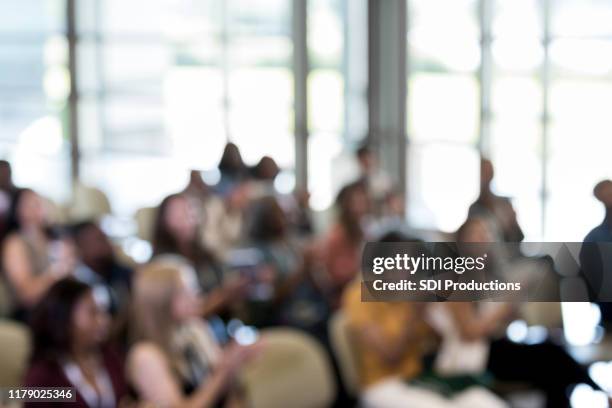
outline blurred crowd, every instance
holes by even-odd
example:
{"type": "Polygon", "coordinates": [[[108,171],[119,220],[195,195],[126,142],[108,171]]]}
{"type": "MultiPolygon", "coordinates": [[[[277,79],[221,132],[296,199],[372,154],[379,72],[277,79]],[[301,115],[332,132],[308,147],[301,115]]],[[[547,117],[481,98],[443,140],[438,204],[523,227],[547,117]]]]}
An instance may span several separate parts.
{"type": "MultiPolygon", "coordinates": [[[[354,153],[361,172],[338,192],[332,222],[321,232],[315,226],[307,190],[279,195],[273,186],[280,169],[272,158],[264,157],[253,167],[246,166],[236,145],[227,144],[218,166],[220,178],[216,185],[208,185],[197,171],[192,170],[187,187],[165,198],[153,212],[150,239],[153,255],[147,263],[136,264],[119,251],[95,218],[57,226],[49,221],[44,200],[33,190],[13,185],[9,162],[0,161],[0,228],[2,239],[3,302],[9,318],[29,326],[33,347],[23,386],[75,386],[78,407],[146,406],[175,407],[244,406],[248,398],[240,380],[240,371],[267,352],[265,329],[291,326],[314,338],[324,348],[333,364],[336,392],[334,406],[352,406],[358,402],[367,407],[509,407],[500,383],[524,383],[542,393],[546,407],[568,407],[571,388],[578,383],[600,388],[554,338],[535,344],[512,343],[505,335],[508,325],[521,312],[515,304],[446,303],[438,304],[361,302],[360,280],[361,252],[365,242],[418,242],[420,236],[405,223],[403,196],[395,190],[393,180],[378,166],[376,149],[366,144],[354,153]],[[359,392],[351,394],[342,378],[341,364],[330,339],[329,320],[341,313],[345,320],[355,358],[359,392]]],[[[458,242],[519,242],[524,238],[510,199],[495,195],[490,187],[494,175],[492,162],[481,159],[481,191],[459,231],[448,239],[458,242]]],[[[608,180],[596,185],[595,195],[607,208],[606,220],[586,238],[592,241],[612,241],[612,183],[608,180]]],[[[521,253],[508,253],[497,261],[509,270],[525,263],[521,253]]]]}

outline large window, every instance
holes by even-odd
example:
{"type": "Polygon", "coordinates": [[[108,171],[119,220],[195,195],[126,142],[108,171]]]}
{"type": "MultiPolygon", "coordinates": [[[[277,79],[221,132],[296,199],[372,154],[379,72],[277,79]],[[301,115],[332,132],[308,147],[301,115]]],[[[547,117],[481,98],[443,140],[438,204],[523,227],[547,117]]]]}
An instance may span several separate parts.
{"type": "Polygon", "coordinates": [[[467,214],[467,207],[476,198],[478,186],[478,170],[476,144],[478,137],[479,102],[478,69],[480,63],[478,9],[476,0],[417,0],[409,2],[408,19],[409,74],[408,78],[407,123],[409,141],[408,156],[408,188],[410,200],[408,207],[408,214],[413,226],[421,228],[435,228],[450,231],[458,227],[467,214]]]}
{"type": "Polygon", "coordinates": [[[612,178],[612,117],[608,109],[612,104],[612,27],[609,23],[612,18],[612,6],[606,0],[559,0],[550,3],[548,81],[549,122],[546,163],[547,183],[547,199],[545,205],[545,231],[549,236],[567,240],[582,238],[591,227],[599,223],[603,218],[601,205],[591,198],[592,186],[602,178],[612,178]]]}
{"type": "Polygon", "coordinates": [[[294,185],[296,122],[296,109],[307,110],[308,187],[315,210],[328,209],[339,186],[354,176],[351,150],[367,134],[367,0],[308,0],[294,11],[292,0],[34,0],[15,0],[0,13],[0,159],[10,159],[17,184],[34,188],[62,205],[70,203],[72,166],[82,183],[99,188],[108,195],[115,214],[126,220],[139,208],[157,205],[163,197],[185,187],[189,169],[202,169],[212,184],[218,176],[215,169],[226,141],[237,143],[248,165],[253,165],[264,155],[272,156],[284,171],[276,187],[288,193],[294,185]],[[307,87],[307,106],[296,104],[295,90],[307,87]],[[308,56],[305,70],[293,69],[297,53],[308,56]],[[295,26],[306,22],[307,38],[300,38],[295,26]]]}
{"type": "Polygon", "coordinates": [[[71,86],[67,69],[68,53],[65,35],[65,5],[63,0],[21,0],[4,5],[0,14],[0,156],[13,162],[15,180],[19,184],[33,187],[45,195],[61,201],[68,197],[70,184],[69,149],[69,139],[65,124],[68,117],[66,102],[71,86]]]}
{"type": "Polygon", "coordinates": [[[88,0],[80,3],[79,68],[82,73],[80,87],[81,146],[83,179],[88,183],[100,186],[109,194],[118,211],[128,213],[141,206],[155,204],[161,197],[185,185],[188,168],[211,169],[216,165],[225,143],[231,140],[239,145],[248,164],[253,164],[264,155],[270,155],[284,168],[291,171],[294,165],[292,48],[290,0],[256,0],[157,1],[88,0]]]}
{"type": "MultiPolygon", "coordinates": [[[[271,155],[289,174],[295,170],[295,121],[304,115],[304,95],[293,95],[305,83],[308,133],[308,184],[315,209],[328,208],[338,187],[353,176],[348,153],[367,134],[367,80],[368,2],[364,0],[307,0],[305,9],[293,10],[294,0],[19,0],[2,9],[0,23],[0,157],[13,161],[16,180],[62,202],[70,196],[71,111],[66,103],[71,89],[77,89],[79,166],[81,179],[106,191],[117,212],[126,216],[139,207],[156,204],[163,196],[184,186],[189,168],[214,169],[226,141],[238,143],[248,164],[254,164],[263,155],[271,155]],[[76,38],[67,39],[67,4],[76,4],[76,38]],[[76,41],[76,83],[70,83],[69,45],[76,41]],[[293,64],[306,52],[309,69],[294,70],[293,64]],[[306,21],[306,41],[296,27],[306,21]]],[[[592,186],[600,179],[612,176],[608,158],[612,145],[612,120],[607,111],[612,101],[612,8],[606,0],[407,0],[407,167],[408,213],[412,226],[454,231],[465,218],[468,206],[478,195],[478,154],[491,157],[496,167],[495,191],[512,199],[528,239],[579,240],[602,217],[601,208],[591,196],[592,186]]]]}
{"type": "Polygon", "coordinates": [[[312,207],[322,211],[331,205],[335,195],[343,183],[354,177],[354,169],[347,154],[346,146],[352,147],[367,135],[367,49],[364,45],[367,41],[367,5],[365,0],[309,0],[307,25],[308,29],[308,54],[309,58],[308,89],[309,135],[308,145],[309,153],[308,173],[312,207]]]}
{"type": "Polygon", "coordinates": [[[474,0],[409,0],[409,55],[408,111],[410,216],[415,225],[453,231],[465,217],[469,203],[476,198],[478,186],[477,148],[493,160],[496,171],[494,186],[497,193],[511,197],[528,239],[580,240],[602,217],[601,210],[591,195],[592,186],[599,180],[612,175],[609,156],[612,146],[612,119],[606,108],[612,101],[612,58],[612,31],[608,23],[612,9],[606,1],[474,0]],[[578,211],[581,217],[572,217],[578,211]]]}

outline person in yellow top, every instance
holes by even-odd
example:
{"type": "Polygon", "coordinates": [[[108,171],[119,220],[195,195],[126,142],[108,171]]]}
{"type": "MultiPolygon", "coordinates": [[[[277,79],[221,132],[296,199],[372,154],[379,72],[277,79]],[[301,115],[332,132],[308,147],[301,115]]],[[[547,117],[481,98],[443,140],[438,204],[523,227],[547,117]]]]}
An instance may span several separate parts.
{"type": "Polygon", "coordinates": [[[424,344],[431,332],[419,315],[422,304],[412,303],[361,302],[361,282],[356,280],[347,289],[343,298],[343,308],[347,316],[352,332],[358,336],[355,345],[358,356],[360,375],[360,382],[363,387],[367,387],[392,376],[397,376],[408,380],[416,377],[422,372],[422,364],[421,360],[424,344]]]}
{"type": "MultiPolygon", "coordinates": [[[[448,408],[452,407],[489,408],[508,407],[501,399],[482,387],[471,387],[448,398],[416,381],[423,370],[422,360],[428,344],[432,343],[434,333],[424,319],[426,304],[413,302],[361,302],[361,280],[357,279],[348,286],[343,294],[342,309],[348,320],[358,360],[359,377],[361,386],[361,404],[367,408],[448,408]]],[[[383,242],[402,241],[400,234],[394,234],[398,237],[383,239],[383,242]]]]}

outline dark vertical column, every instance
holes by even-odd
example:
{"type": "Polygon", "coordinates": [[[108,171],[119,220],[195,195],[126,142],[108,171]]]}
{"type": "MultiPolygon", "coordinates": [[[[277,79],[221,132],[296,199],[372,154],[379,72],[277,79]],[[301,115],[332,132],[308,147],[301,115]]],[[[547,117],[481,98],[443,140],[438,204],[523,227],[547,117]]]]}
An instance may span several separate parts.
{"type": "Polygon", "coordinates": [[[549,132],[550,112],[549,99],[550,77],[550,55],[549,50],[551,42],[551,38],[550,19],[552,3],[550,0],[543,0],[542,4],[543,10],[543,31],[542,40],[544,51],[544,57],[541,71],[542,93],[542,112],[541,123],[542,137],[541,142],[542,146],[541,165],[542,175],[541,198],[541,234],[544,238],[546,231],[546,218],[548,198],[548,164],[549,142],[549,132]]]}
{"type": "Polygon", "coordinates": [[[75,183],[79,177],[79,163],[80,159],[79,140],[78,94],[77,68],[76,57],[77,38],[76,17],[76,0],[66,0],[66,16],[67,28],[66,33],[68,44],[68,67],[70,79],[70,90],[68,100],[68,129],[70,137],[70,144],[71,148],[70,153],[72,182],[75,183]]]}
{"type": "Polygon", "coordinates": [[[407,9],[406,0],[370,0],[368,4],[369,10],[369,36],[368,46],[369,68],[369,86],[368,90],[369,108],[369,125],[370,141],[380,148],[381,162],[386,171],[393,176],[397,189],[406,194],[406,150],[407,146],[406,133],[407,52],[407,9]]]}
{"type": "Polygon", "coordinates": [[[294,116],[295,138],[295,164],[296,188],[308,189],[308,107],[307,82],[309,69],[307,41],[307,0],[293,0],[292,15],[293,55],[294,93],[294,116]]]}
{"type": "Polygon", "coordinates": [[[491,10],[492,4],[491,0],[480,0],[479,5],[480,43],[481,47],[481,62],[478,74],[480,87],[480,118],[479,125],[478,146],[480,153],[489,156],[491,148],[490,142],[491,114],[491,102],[492,63],[491,44],[492,40],[491,23],[491,10]]]}

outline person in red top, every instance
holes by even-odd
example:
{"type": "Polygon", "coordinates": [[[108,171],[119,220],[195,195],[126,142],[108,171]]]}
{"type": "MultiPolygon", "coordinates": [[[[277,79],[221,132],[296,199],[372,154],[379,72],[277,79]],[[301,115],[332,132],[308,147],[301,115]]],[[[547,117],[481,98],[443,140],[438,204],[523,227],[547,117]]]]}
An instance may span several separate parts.
{"type": "MultiPolygon", "coordinates": [[[[116,407],[129,391],[124,376],[123,360],[106,343],[110,321],[108,315],[97,305],[91,287],[72,278],[64,278],[53,285],[33,311],[31,322],[34,346],[34,351],[31,363],[24,382],[24,387],[75,387],[76,402],[53,403],[54,406],[98,408],[116,407]]],[[[39,403],[26,403],[24,407],[39,407],[39,403]]]]}
{"type": "Polygon", "coordinates": [[[370,202],[365,185],[361,182],[354,182],[343,187],[339,193],[336,202],[338,213],[338,218],[323,241],[323,247],[324,261],[330,287],[330,302],[333,308],[338,307],[343,288],[356,277],[361,267],[361,252],[365,236],[363,222],[370,209],[370,202]]]}

